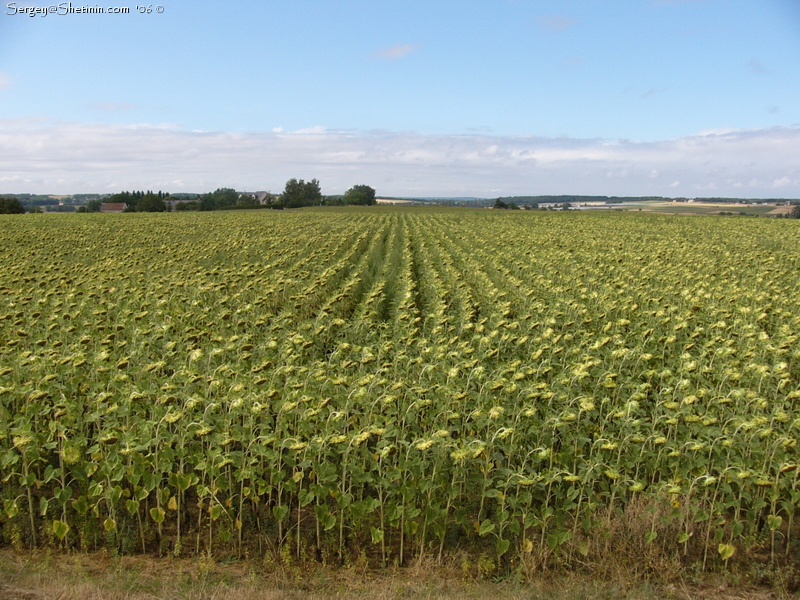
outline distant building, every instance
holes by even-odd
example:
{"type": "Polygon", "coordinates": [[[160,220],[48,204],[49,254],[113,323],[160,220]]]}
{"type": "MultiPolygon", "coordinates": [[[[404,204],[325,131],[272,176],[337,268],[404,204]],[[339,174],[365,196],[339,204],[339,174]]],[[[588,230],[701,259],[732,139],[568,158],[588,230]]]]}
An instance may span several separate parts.
{"type": "Polygon", "coordinates": [[[240,199],[245,196],[248,196],[254,200],[257,204],[262,205],[271,204],[275,197],[269,192],[263,191],[259,191],[257,192],[243,192],[238,195],[240,199]]]}
{"type": "Polygon", "coordinates": [[[101,203],[100,210],[101,213],[120,213],[124,211],[127,207],[127,203],[101,203]]]}

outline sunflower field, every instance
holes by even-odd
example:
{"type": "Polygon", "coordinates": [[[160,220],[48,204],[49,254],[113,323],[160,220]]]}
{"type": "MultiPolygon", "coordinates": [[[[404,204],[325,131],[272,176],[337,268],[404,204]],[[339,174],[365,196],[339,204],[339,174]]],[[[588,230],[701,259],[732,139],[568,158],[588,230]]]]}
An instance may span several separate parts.
{"type": "Polygon", "coordinates": [[[754,550],[776,562],[798,553],[800,350],[800,228],[790,220],[597,213],[374,207],[354,209],[155,214],[0,215],[0,246],[6,266],[0,272],[0,544],[17,547],[105,548],[122,553],[257,555],[278,550],[335,561],[364,551],[375,564],[403,564],[413,557],[473,549],[506,566],[534,555],[572,565],[614,547],[614,538],[636,540],[637,553],[655,548],[711,569],[754,550]]]}

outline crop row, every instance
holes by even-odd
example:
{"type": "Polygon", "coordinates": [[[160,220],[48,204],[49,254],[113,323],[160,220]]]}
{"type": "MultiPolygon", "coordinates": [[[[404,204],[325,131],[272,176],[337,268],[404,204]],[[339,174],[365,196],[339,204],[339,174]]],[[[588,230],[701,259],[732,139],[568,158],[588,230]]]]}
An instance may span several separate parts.
{"type": "Polygon", "coordinates": [[[339,559],[365,548],[380,562],[403,562],[413,555],[478,548],[508,562],[535,552],[577,560],[597,551],[617,521],[645,506],[637,525],[642,543],[707,563],[729,558],[736,548],[766,547],[776,559],[791,549],[800,492],[797,465],[800,303],[798,229],[788,222],[602,214],[551,214],[371,209],[367,210],[19,218],[3,217],[0,248],[15,261],[0,276],[0,524],[3,544],[109,547],[121,552],[263,552],[283,546],[339,559]]]}

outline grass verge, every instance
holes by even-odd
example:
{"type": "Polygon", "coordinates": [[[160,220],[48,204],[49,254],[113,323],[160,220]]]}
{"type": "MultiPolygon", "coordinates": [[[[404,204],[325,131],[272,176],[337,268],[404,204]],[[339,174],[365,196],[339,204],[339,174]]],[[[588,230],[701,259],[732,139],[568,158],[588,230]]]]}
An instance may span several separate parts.
{"type": "Polygon", "coordinates": [[[499,581],[487,579],[478,562],[472,563],[464,558],[454,559],[443,565],[424,560],[404,569],[372,570],[358,563],[346,567],[334,568],[313,564],[287,564],[279,562],[245,561],[226,563],[201,558],[185,559],[159,559],[148,557],[114,557],[102,552],[89,554],[65,554],[47,551],[25,554],[6,549],[0,551],[0,600],[41,600],[55,598],[62,600],[173,600],[186,599],[209,600],[319,600],[331,598],[368,598],[376,600],[474,600],[486,598],[502,598],[506,600],[578,600],[582,599],[635,600],[671,599],[678,600],[761,600],[799,597],[772,581],[773,586],[757,585],[754,578],[737,578],[727,574],[714,574],[668,582],[651,582],[636,576],[620,573],[611,578],[585,574],[545,572],[524,582],[511,578],[499,581]]]}

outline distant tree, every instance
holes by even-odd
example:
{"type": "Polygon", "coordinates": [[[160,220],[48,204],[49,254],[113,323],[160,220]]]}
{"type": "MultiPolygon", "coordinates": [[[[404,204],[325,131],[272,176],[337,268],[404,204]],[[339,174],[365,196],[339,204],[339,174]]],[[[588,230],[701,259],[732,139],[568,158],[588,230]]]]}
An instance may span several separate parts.
{"type": "Polygon", "coordinates": [[[85,206],[85,212],[99,212],[102,202],[100,199],[94,199],[88,201],[85,206]]]}
{"type": "Polygon", "coordinates": [[[213,192],[216,208],[223,208],[236,205],[239,199],[237,192],[232,188],[219,188],[213,192]]]}
{"type": "Polygon", "coordinates": [[[314,179],[308,182],[293,178],[286,182],[285,189],[281,196],[281,205],[286,208],[294,208],[318,205],[322,203],[322,196],[318,180],[314,179]]]}
{"type": "Polygon", "coordinates": [[[136,212],[166,212],[167,207],[163,199],[156,194],[148,191],[138,202],[136,208],[136,212]]]}
{"type": "Polygon", "coordinates": [[[800,204],[795,204],[794,206],[793,204],[791,211],[788,213],[787,218],[796,219],[800,219],[800,204]]]}
{"type": "Polygon", "coordinates": [[[513,202],[505,202],[500,198],[496,198],[493,208],[498,209],[516,210],[520,210],[520,206],[513,202]]]}
{"type": "Polygon", "coordinates": [[[0,214],[25,214],[25,209],[22,203],[16,198],[6,198],[0,197],[0,214]]]}
{"type": "Polygon", "coordinates": [[[342,199],[342,203],[346,205],[372,205],[376,204],[375,190],[371,187],[366,185],[356,185],[347,190],[342,199]]]}
{"type": "Polygon", "coordinates": [[[233,188],[219,188],[213,192],[205,194],[200,198],[200,210],[207,211],[236,206],[239,201],[239,195],[233,188]]]}

